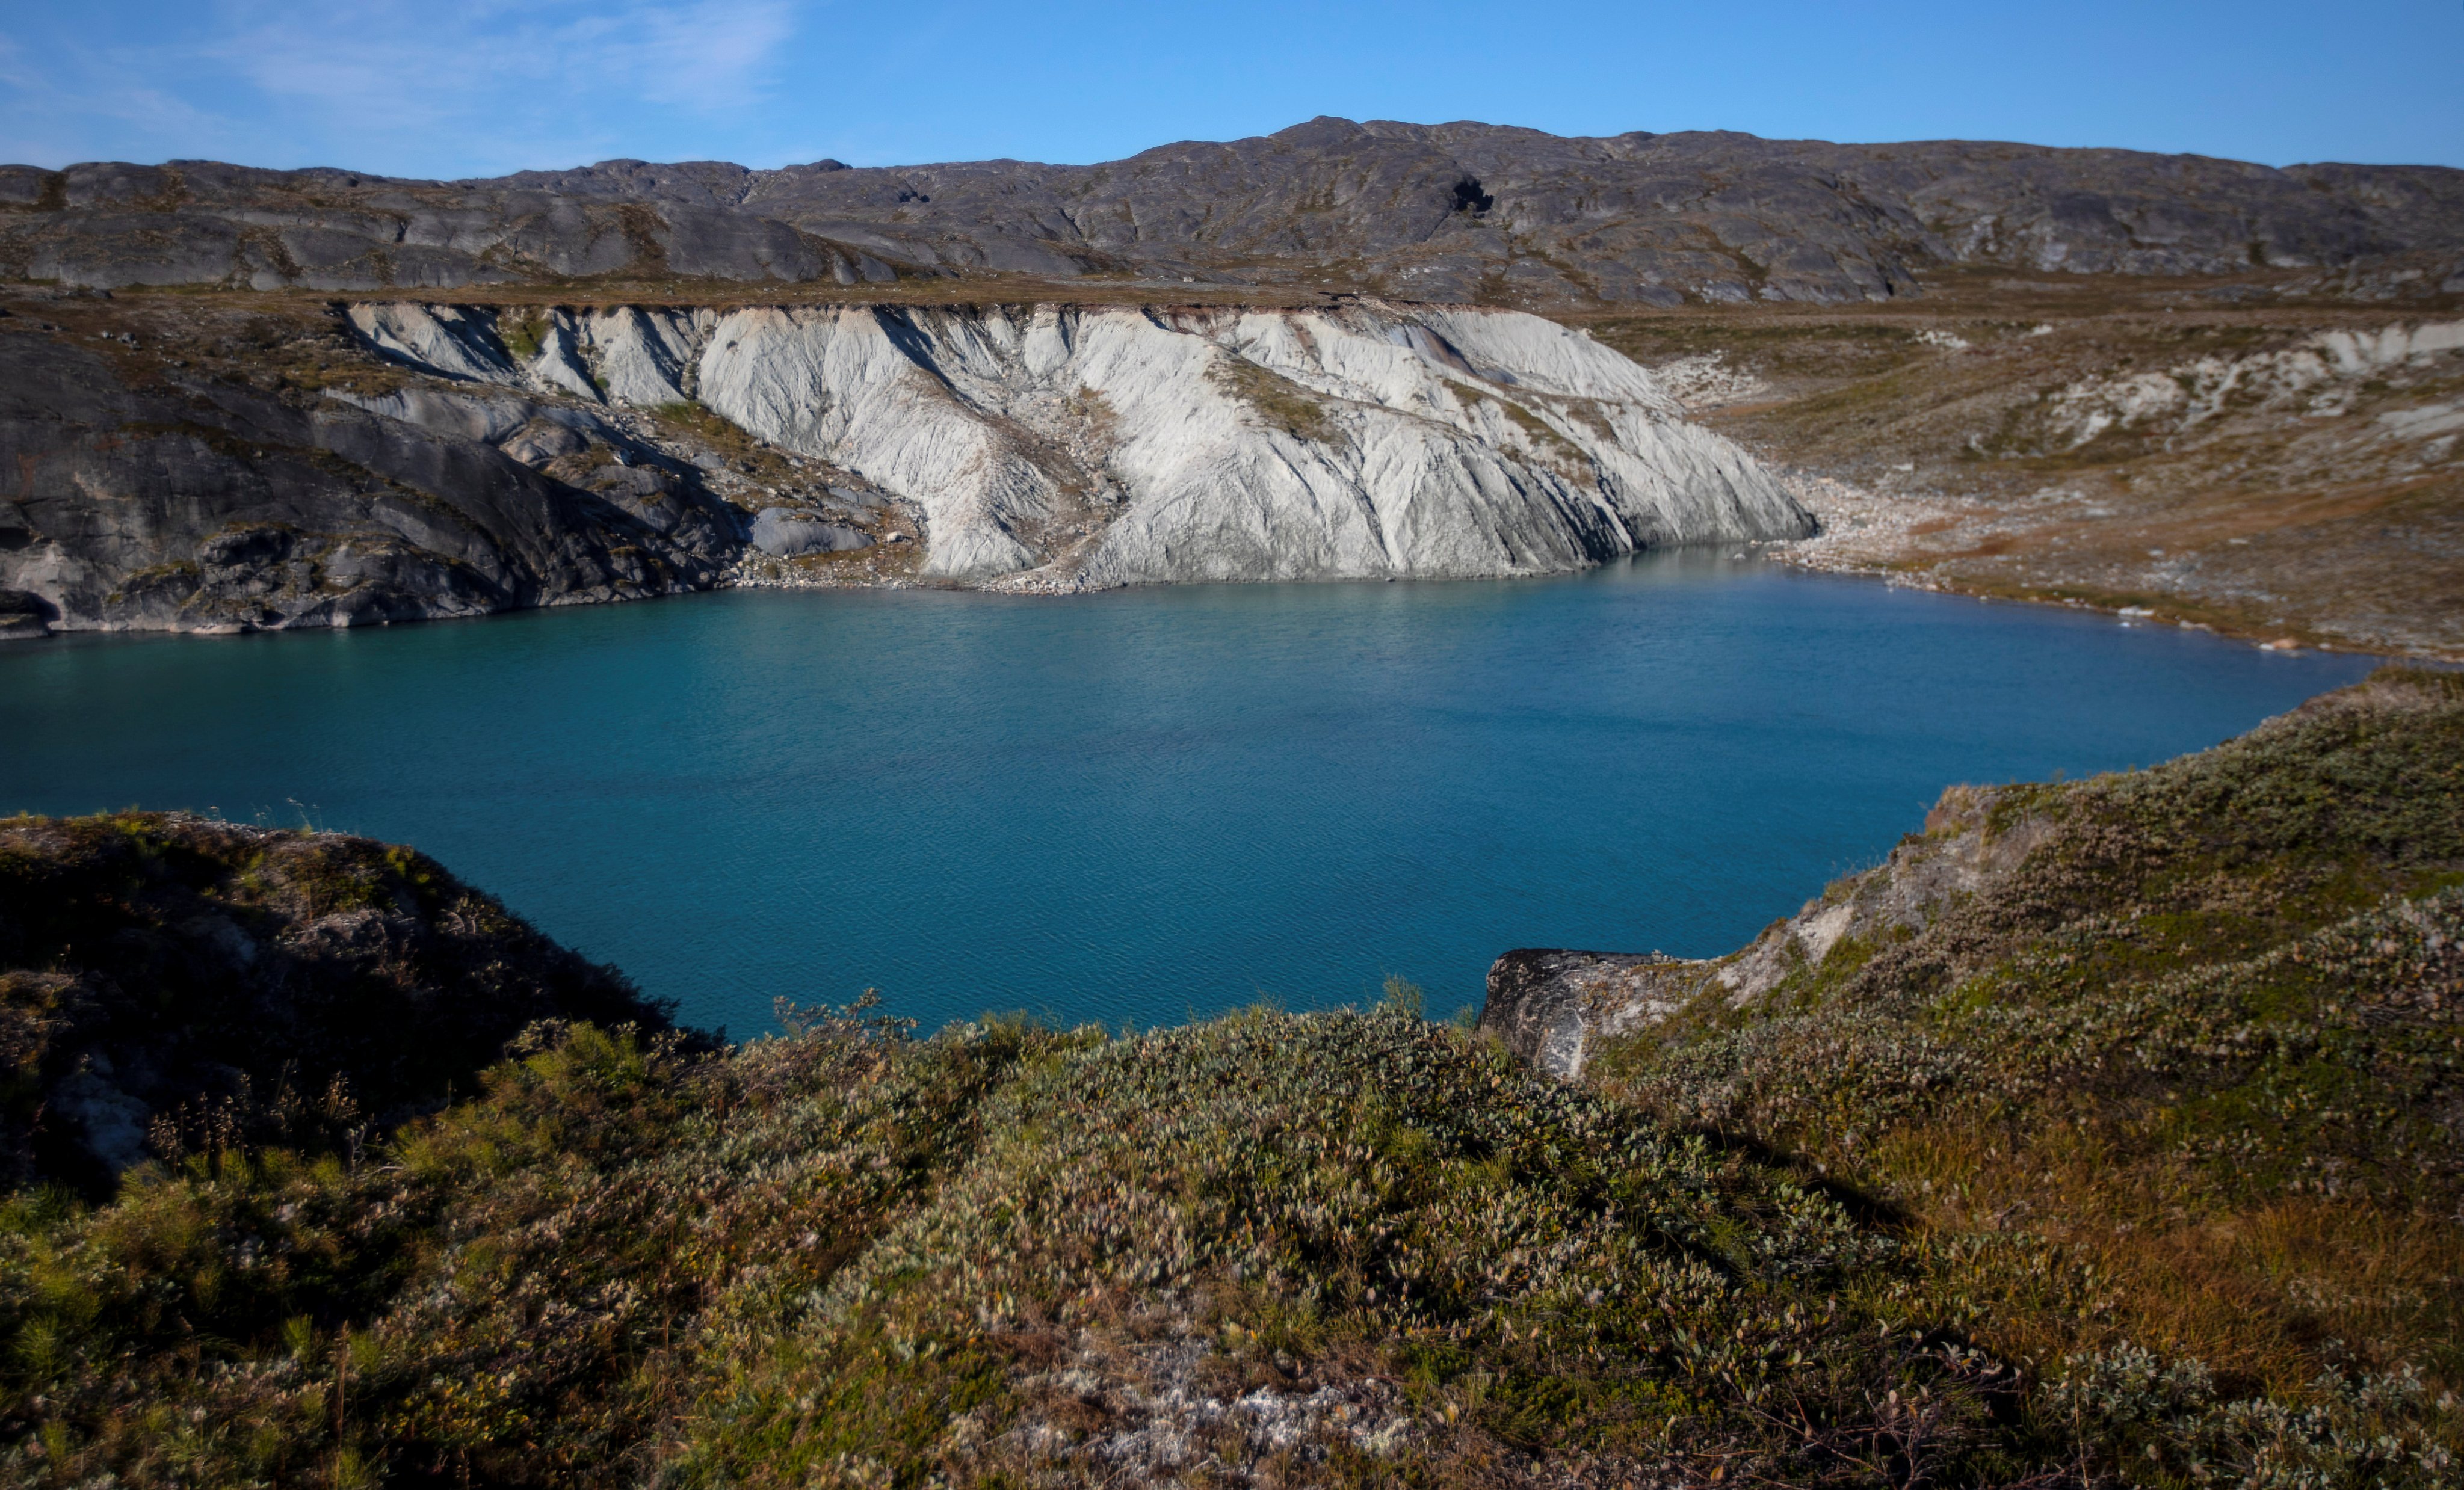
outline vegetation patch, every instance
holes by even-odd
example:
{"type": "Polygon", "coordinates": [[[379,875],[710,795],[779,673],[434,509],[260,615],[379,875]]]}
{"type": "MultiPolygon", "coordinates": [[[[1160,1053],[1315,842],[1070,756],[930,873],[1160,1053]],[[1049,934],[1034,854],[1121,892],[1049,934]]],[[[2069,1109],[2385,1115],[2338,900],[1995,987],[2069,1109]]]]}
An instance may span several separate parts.
{"type": "Polygon", "coordinates": [[[1218,360],[1207,368],[1207,377],[1229,396],[1243,404],[1269,427],[1280,429],[1297,439],[1322,443],[1337,441],[1340,433],[1324,404],[1307,388],[1245,359],[1228,356],[1218,360]]]}
{"type": "Polygon", "coordinates": [[[517,362],[526,363],[536,360],[541,353],[552,323],[543,312],[533,309],[509,309],[498,313],[495,318],[495,329],[500,341],[517,362]]]}
{"type": "Polygon", "coordinates": [[[1968,1299],[1972,1341],[2042,1381],[2036,1411],[2071,1414],[2116,1479],[2146,1483],[2443,1483],[2464,1435],[2453,1394],[2464,1378],[2464,1245],[2449,1221],[2464,1193],[2464,678],[2392,668],[2223,747],[2146,772],[1947,797],[1938,829],[1829,896],[1878,916],[1925,881],[1933,855],[1975,851],[1980,840],[2032,844],[2014,866],[1900,925],[1886,943],[1793,969],[1744,1011],[1716,981],[1697,998],[1717,1014],[1688,1014],[1601,1051],[1587,1068],[1602,1086],[1675,1122],[1778,1152],[1906,1213],[1935,1308],[1968,1299]]]}
{"type": "Polygon", "coordinates": [[[1582,449],[1525,405],[1479,387],[1447,378],[1443,381],[1466,407],[1485,402],[1496,406],[1526,437],[1544,463],[1572,479],[1588,482],[1595,475],[1592,460],[1582,449]]]}

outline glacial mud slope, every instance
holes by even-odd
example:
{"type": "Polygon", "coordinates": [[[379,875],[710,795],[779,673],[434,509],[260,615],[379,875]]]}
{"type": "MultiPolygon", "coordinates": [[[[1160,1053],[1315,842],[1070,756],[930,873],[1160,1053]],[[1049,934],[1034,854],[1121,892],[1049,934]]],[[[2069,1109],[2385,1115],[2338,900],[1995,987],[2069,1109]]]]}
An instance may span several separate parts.
{"type": "Polygon", "coordinates": [[[1729,444],[1684,424],[1673,404],[1627,360],[1542,319],[1509,313],[1421,310],[1365,303],[1321,313],[1075,309],[979,313],[856,310],[748,312],[718,322],[700,367],[703,402],[764,438],[837,461],[921,502],[930,537],[926,572],[979,580],[1027,570],[1053,586],[1170,581],[1515,575],[1567,570],[1663,543],[1798,536],[1811,523],[1760,468],[1729,444]]]}
{"type": "Polygon", "coordinates": [[[0,449],[16,475],[0,507],[0,590],[11,634],[86,628],[270,629],[447,616],[745,583],[941,581],[1050,590],[1195,580],[1510,576],[1566,571],[1660,544],[1801,537],[1813,522],[1756,462],[1691,424],[1639,367],[1581,335],[1523,314],[1355,304],[1304,312],[1091,308],[500,308],[396,302],[257,311],[55,294],[0,319],[0,356],[12,370],[0,410],[0,449]]]}
{"type": "Polygon", "coordinates": [[[1327,311],[1093,308],[803,307],[716,312],[638,309],[550,315],[517,359],[482,310],[396,304],[352,308],[351,323],[389,356],[448,377],[569,390],[587,400],[665,407],[692,399],[764,442],[853,473],[916,510],[926,537],[926,576],[1056,586],[1200,580],[1491,576],[1562,571],[1666,542],[1794,537],[1811,524],[1761,469],[1727,443],[1683,423],[1675,405],[1625,358],[1534,316],[1359,303],[1327,311]]]}

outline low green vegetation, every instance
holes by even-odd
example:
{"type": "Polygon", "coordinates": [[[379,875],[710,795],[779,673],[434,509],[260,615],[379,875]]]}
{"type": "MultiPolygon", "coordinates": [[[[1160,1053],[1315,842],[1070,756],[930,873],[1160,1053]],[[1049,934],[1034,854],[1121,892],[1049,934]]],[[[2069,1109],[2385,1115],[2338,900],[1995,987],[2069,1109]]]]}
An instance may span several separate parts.
{"type": "Polygon", "coordinates": [[[1477,386],[1447,379],[1446,385],[1467,409],[1485,402],[1498,408],[1510,423],[1523,431],[1531,448],[1540,453],[1542,459],[1571,479],[1584,482],[1594,478],[1591,459],[1573,443],[1525,405],[1477,386]]]}
{"type": "Polygon", "coordinates": [[[1279,428],[1298,439],[1331,443],[1340,435],[1323,402],[1305,387],[1256,363],[1235,357],[1224,357],[1208,366],[1207,376],[1225,392],[1247,406],[1269,427],[1279,428]]]}
{"type": "MultiPolygon", "coordinates": [[[[2453,1484],[2459,1452],[2458,1003],[2464,985],[2464,684],[2399,671],[2209,754],[2131,777],[1960,793],[1887,866],[1831,893],[1859,918],[1819,962],[1798,954],[1759,997],[1732,1006],[1705,966],[1696,1008],[1605,1053],[1582,1086],[1535,1076],[1485,1034],[1425,1020],[1408,984],[1375,1010],[1295,1015],[1265,1008],[1140,1036],[989,1019],[923,1037],[869,1008],[781,1011],[781,1035],[721,1048],[641,1024],[537,1021],[476,1086],[395,1125],[166,1133],[107,1197],[27,1185],[0,1212],[0,1461],[18,1483],[348,1485],[1573,1484],[2349,1486],[2453,1484]]],[[[424,859],[380,857],[337,867],[328,916],[459,893],[424,859]]]]}
{"type": "Polygon", "coordinates": [[[501,1057],[507,1038],[544,1017],[667,1028],[667,1013],[616,974],[557,945],[417,851],[336,834],[258,827],[171,814],[132,812],[78,819],[0,818],[0,1188],[61,1186],[99,1198],[152,1128],[163,1150],[199,1133],[223,1141],[285,1142],[351,1108],[382,1127],[472,1091],[478,1072],[501,1057]]]}
{"type": "Polygon", "coordinates": [[[1972,1301],[1971,1340],[2050,1382],[2045,1399],[2103,1427],[2120,1476],[2151,1483],[2448,1483],[2464,1433],[2453,1392],[2464,1382],[2464,675],[2390,668],[2225,746],[2151,770],[2068,785],[1956,792],[1891,863],[1829,891],[1828,904],[1858,908],[1859,928],[1740,1008],[1716,977],[1668,1023],[1611,1045],[1589,1069],[1603,1088],[1682,1126],[1750,1137],[1897,1207],[1927,1240],[1927,1295],[1972,1301]],[[1914,916],[1905,899],[1950,866],[2005,860],[1914,916]]]}
{"type": "Polygon", "coordinates": [[[1724,1462],[1852,1480],[1901,1459],[1974,1479],[2019,1467],[1995,1421],[2015,1412],[2013,1375],[1909,1307],[1922,1274],[1896,1230],[1768,1163],[1662,1128],[1633,1107],[1536,1078],[1473,1036],[1394,1008],[1369,1014],[1252,1014],[1128,1040],[1004,1023],[957,1027],[922,1041],[855,1013],[795,1015],[788,1035],[715,1055],[589,1026],[540,1027],[473,1099],[358,1154],[208,1148],[141,1171],[98,1210],[37,1192],[16,1202],[0,1241],[0,1327],[9,1331],[12,1471],[30,1479],[309,1483],[451,1479],[501,1483],[898,1483],[1171,1478],[1177,1473],[1475,1483],[1557,1462],[1601,1476],[1707,1476],[1724,1462]]]}
{"type": "Polygon", "coordinates": [[[772,486],[784,486],[799,481],[803,474],[787,457],[716,411],[694,400],[660,405],[650,411],[660,422],[691,443],[703,446],[755,481],[772,486]]]}
{"type": "Polygon", "coordinates": [[[528,362],[537,359],[543,349],[550,323],[544,314],[534,310],[508,310],[496,316],[495,328],[500,341],[518,362],[528,362]]]}

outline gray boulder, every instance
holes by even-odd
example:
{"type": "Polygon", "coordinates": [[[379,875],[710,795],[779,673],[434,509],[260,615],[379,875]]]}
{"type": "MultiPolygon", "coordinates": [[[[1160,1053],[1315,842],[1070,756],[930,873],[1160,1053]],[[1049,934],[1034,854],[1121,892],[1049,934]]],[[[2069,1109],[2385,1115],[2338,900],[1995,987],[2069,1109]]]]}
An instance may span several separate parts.
{"type": "Polygon", "coordinates": [[[786,558],[816,553],[853,552],[873,546],[872,538],[852,527],[813,519],[788,509],[772,508],[761,511],[751,525],[750,541],[756,548],[774,557],[786,558]]]}
{"type": "Polygon", "coordinates": [[[590,442],[583,433],[559,423],[537,419],[499,446],[508,455],[533,468],[542,467],[561,457],[588,449],[590,442]]]}
{"type": "Polygon", "coordinates": [[[1490,969],[1479,1027],[1497,1035],[1508,1050],[1536,1069],[1564,1080],[1579,1079],[1592,1041],[1605,1029],[1613,1033],[1647,1014],[1676,1007],[1681,997],[1679,976],[1699,965],[1658,953],[1617,953],[1549,949],[1517,949],[1501,955],[1490,969]]]}

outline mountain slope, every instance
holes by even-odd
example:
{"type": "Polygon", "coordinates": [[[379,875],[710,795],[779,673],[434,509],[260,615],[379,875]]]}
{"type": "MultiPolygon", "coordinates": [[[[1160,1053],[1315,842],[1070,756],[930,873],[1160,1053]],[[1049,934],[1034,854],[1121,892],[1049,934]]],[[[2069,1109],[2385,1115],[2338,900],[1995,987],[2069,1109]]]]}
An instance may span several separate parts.
{"type": "Polygon", "coordinates": [[[913,275],[1133,276],[1152,282],[1307,283],[1429,299],[1532,304],[1878,299],[1910,292],[1921,270],[1962,262],[2139,274],[2208,274],[2427,255],[2432,284],[2464,269],[2464,172],[2440,167],[2321,164],[2277,169],[2207,158],[1967,142],[1868,145],[1773,141],[1722,131],[1576,138],[1468,122],[1428,125],[1320,118],[1266,137],[1165,145],[1117,163],[1067,167],[1008,161],[855,169],[829,161],[759,172],[722,163],[627,162],[451,184],[374,178],[338,170],[276,172],[206,162],[0,168],[0,274],[99,287],[174,284],[363,291],[587,280],[882,283],[913,275]]]}

